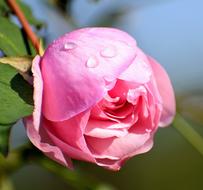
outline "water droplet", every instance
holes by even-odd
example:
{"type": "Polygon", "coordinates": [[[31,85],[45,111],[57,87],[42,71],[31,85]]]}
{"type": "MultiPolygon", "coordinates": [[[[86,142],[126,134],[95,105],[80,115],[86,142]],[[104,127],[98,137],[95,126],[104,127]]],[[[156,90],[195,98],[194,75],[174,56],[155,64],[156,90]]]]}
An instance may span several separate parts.
{"type": "Polygon", "coordinates": [[[86,66],[90,68],[94,68],[98,66],[99,63],[97,59],[93,57],[92,57],[88,58],[88,59],[86,63],[86,66]]]}
{"type": "Polygon", "coordinates": [[[151,129],[145,129],[146,132],[149,133],[153,130],[151,129]]]}
{"type": "Polygon", "coordinates": [[[72,42],[67,42],[69,43],[65,43],[63,48],[65,49],[63,50],[71,50],[77,47],[77,45],[76,44],[72,42]]]}
{"type": "Polygon", "coordinates": [[[101,56],[104,57],[111,58],[116,56],[116,51],[114,47],[112,46],[113,47],[108,47],[104,49],[100,52],[101,56]]]}

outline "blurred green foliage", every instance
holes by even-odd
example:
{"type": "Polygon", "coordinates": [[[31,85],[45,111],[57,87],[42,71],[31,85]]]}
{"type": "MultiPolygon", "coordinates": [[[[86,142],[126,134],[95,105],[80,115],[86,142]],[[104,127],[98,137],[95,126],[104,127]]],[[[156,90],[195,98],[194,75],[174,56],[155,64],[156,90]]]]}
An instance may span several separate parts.
{"type": "Polygon", "coordinates": [[[64,14],[68,14],[70,17],[71,13],[71,6],[73,2],[73,0],[49,0],[57,7],[58,7],[59,10],[64,14]]]}

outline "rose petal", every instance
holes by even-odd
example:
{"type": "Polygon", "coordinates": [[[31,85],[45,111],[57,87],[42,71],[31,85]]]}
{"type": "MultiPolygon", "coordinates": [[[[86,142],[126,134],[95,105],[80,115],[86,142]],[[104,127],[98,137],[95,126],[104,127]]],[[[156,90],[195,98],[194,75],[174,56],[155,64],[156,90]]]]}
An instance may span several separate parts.
{"type": "Polygon", "coordinates": [[[144,86],[140,86],[136,88],[129,89],[127,93],[127,98],[126,98],[128,102],[134,105],[136,105],[138,103],[139,97],[143,97],[144,99],[148,99],[146,98],[147,94],[147,91],[145,87],[144,86]]]}
{"type": "Polygon", "coordinates": [[[40,58],[41,57],[37,55],[33,60],[32,66],[32,70],[34,81],[33,83],[34,87],[34,96],[33,94],[34,102],[33,120],[33,126],[37,132],[38,130],[39,132],[39,128],[41,119],[41,114],[42,98],[43,86],[43,82],[41,74],[40,67],[39,65],[41,60],[40,58]]]}
{"type": "Polygon", "coordinates": [[[43,89],[43,83],[42,79],[39,65],[40,61],[40,56],[37,55],[34,59],[33,62],[32,66],[32,70],[34,78],[34,110],[32,118],[31,116],[24,118],[24,122],[27,132],[27,134],[32,143],[39,149],[43,152],[50,158],[62,164],[71,169],[73,168],[72,163],[70,157],[64,156],[60,149],[52,143],[46,135],[45,133],[40,132],[41,112],[42,93],[43,89]],[[45,141],[46,138],[46,143],[45,141]]]}
{"type": "Polygon", "coordinates": [[[51,159],[52,159],[71,169],[73,168],[72,162],[70,157],[64,155],[59,147],[54,145],[53,144],[50,139],[45,133],[41,133],[38,131],[36,131],[35,126],[32,124],[34,123],[32,117],[27,117],[24,119],[24,123],[26,127],[28,137],[33,144],[34,145],[51,159]]]}
{"type": "Polygon", "coordinates": [[[43,113],[48,120],[55,121],[61,121],[66,120],[86,110],[93,105],[103,97],[105,93],[104,82],[97,77],[90,73],[86,68],[81,66],[80,61],[75,57],[71,57],[61,56],[60,54],[56,55],[51,51],[49,54],[49,48],[47,52],[48,55],[42,61],[42,73],[44,82],[43,107],[43,113]]]}
{"type": "Polygon", "coordinates": [[[41,69],[44,82],[44,88],[43,103],[43,113],[47,119],[54,121],[62,121],[74,116],[88,109],[101,100],[112,85],[109,85],[109,79],[112,78],[112,84],[114,84],[115,79],[132,63],[136,55],[136,43],[134,39],[124,32],[116,29],[98,28],[88,28],[84,29],[78,30],[65,35],[57,40],[49,46],[44,55],[41,64],[41,69]],[[69,42],[76,44],[74,48],[70,49],[65,48],[69,42]],[[115,52],[111,54],[112,49],[108,50],[108,48],[115,48],[115,52]],[[105,51],[108,56],[104,56],[101,52],[105,51]],[[108,84],[106,81],[108,78],[108,84]]]}
{"type": "Polygon", "coordinates": [[[126,125],[129,126],[129,124],[119,123],[114,122],[110,121],[106,121],[94,120],[90,119],[88,123],[85,130],[85,135],[94,137],[103,138],[116,137],[120,137],[124,136],[128,134],[127,130],[125,129],[126,125]],[[108,128],[111,127],[114,126],[114,128],[108,128]],[[118,126],[117,128],[115,127],[118,126]]]}
{"type": "Polygon", "coordinates": [[[45,128],[52,134],[59,139],[65,143],[75,148],[87,153],[88,154],[90,153],[88,148],[87,148],[85,140],[83,135],[88,121],[90,112],[88,111],[85,112],[80,114],[68,120],[67,120],[60,122],[53,122],[43,118],[42,123],[42,127],[45,128]]]}
{"type": "Polygon", "coordinates": [[[87,136],[86,137],[87,144],[93,155],[105,155],[122,158],[130,155],[138,149],[144,144],[151,138],[151,135],[149,133],[141,134],[136,134],[130,133],[123,137],[117,138],[108,138],[104,139],[87,136]]]}
{"type": "Polygon", "coordinates": [[[153,147],[153,142],[152,138],[150,139],[138,149],[133,152],[127,156],[123,157],[119,159],[102,158],[98,158],[96,159],[97,165],[99,165],[106,168],[111,170],[116,171],[120,170],[120,169],[122,166],[129,158],[134,156],[140,154],[147,152],[153,147]]]}
{"type": "Polygon", "coordinates": [[[162,127],[164,127],[170,124],[174,118],[176,111],[176,107],[174,91],[170,80],[167,73],[166,72],[161,66],[161,65],[156,62],[153,58],[150,57],[148,58],[152,67],[157,84],[158,89],[162,98],[163,104],[163,110],[160,121],[159,125],[162,127]]]}
{"type": "Polygon", "coordinates": [[[136,48],[136,55],[137,55],[132,64],[123,72],[122,73],[119,77],[119,79],[126,81],[134,82],[139,84],[143,84],[149,81],[151,77],[152,73],[152,71],[147,59],[146,55],[138,48],[136,48]]]}
{"type": "Polygon", "coordinates": [[[91,113],[91,118],[95,119],[104,120],[108,120],[109,118],[103,111],[99,105],[97,103],[93,108],[92,106],[91,113]]]}
{"type": "Polygon", "coordinates": [[[94,157],[93,157],[91,153],[86,153],[88,152],[79,149],[72,146],[71,146],[57,137],[52,133],[50,132],[48,128],[45,128],[46,131],[49,137],[59,149],[63,151],[64,154],[69,156],[74,159],[83,160],[95,163],[96,162],[94,157]]]}

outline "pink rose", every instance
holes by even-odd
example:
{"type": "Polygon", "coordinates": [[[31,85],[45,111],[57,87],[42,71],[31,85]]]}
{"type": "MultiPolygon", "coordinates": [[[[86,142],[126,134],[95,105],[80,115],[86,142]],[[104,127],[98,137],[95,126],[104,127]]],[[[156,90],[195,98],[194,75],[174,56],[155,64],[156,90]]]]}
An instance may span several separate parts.
{"type": "Polygon", "coordinates": [[[159,126],[165,126],[171,123],[175,114],[175,102],[174,93],[169,79],[167,74],[161,66],[153,59],[144,54],[137,46],[135,40],[126,33],[117,29],[109,28],[84,28],[64,35],[49,45],[43,57],[36,56],[33,62],[32,70],[34,77],[34,95],[35,109],[33,115],[25,119],[25,123],[28,136],[34,145],[51,158],[72,169],[72,164],[71,159],[75,159],[88,161],[112,170],[119,170],[123,163],[131,157],[149,151],[153,145],[153,137],[159,126]]]}

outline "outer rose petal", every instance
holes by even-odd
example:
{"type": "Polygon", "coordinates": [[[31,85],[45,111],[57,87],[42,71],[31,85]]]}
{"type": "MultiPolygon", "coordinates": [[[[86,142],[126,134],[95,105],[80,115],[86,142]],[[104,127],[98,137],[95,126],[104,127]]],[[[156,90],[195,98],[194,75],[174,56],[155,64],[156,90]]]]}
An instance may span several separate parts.
{"type": "Polygon", "coordinates": [[[76,148],[66,143],[57,137],[47,129],[46,130],[46,131],[49,137],[58,148],[63,151],[63,154],[67,155],[67,156],[72,158],[74,159],[83,160],[95,163],[95,161],[94,157],[90,156],[90,154],[88,154],[85,152],[83,152],[83,151],[76,148]]]}
{"type": "Polygon", "coordinates": [[[72,168],[72,163],[70,158],[69,157],[65,157],[60,149],[56,146],[52,145],[53,144],[49,139],[45,132],[42,133],[43,130],[40,131],[39,126],[40,128],[41,116],[41,105],[42,99],[43,83],[39,66],[40,61],[40,57],[36,56],[33,61],[32,70],[34,77],[34,104],[35,102],[34,108],[33,117],[28,117],[24,118],[24,123],[27,130],[27,134],[32,143],[49,157],[54,160],[55,160],[64,165],[70,168],[72,168]]]}
{"type": "Polygon", "coordinates": [[[141,134],[129,133],[123,137],[117,138],[109,138],[103,139],[94,137],[86,136],[87,143],[93,154],[95,154],[95,157],[98,158],[101,156],[103,157],[105,155],[120,158],[127,156],[135,151],[141,147],[145,142],[149,140],[151,135],[149,133],[141,134]]]}
{"type": "Polygon", "coordinates": [[[32,67],[32,71],[34,78],[33,84],[34,86],[34,94],[33,96],[34,100],[34,104],[33,121],[33,126],[37,132],[38,130],[39,132],[39,128],[41,120],[41,110],[42,102],[43,86],[43,82],[42,78],[39,63],[40,65],[40,56],[37,55],[34,59],[33,62],[32,67]]]}
{"type": "Polygon", "coordinates": [[[97,159],[97,164],[111,170],[116,171],[120,170],[120,169],[125,162],[126,161],[130,158],[136,155],[148,152],[153,146],[153,137],[152,137],[147,141],[139,148],[135,150],[135,151],[130,154],[126,155],[126,156],[119,159],[111,159],[103,158],[103,159],[101,158],[97,159]]]}
{"type": "Polygon", "coordinates": [[[31,142],[40,150],[46,155],[50,158],[71,169],[73,168],[72,162],[69,156],[65,156],[62,152],[60,148],[54,145],[53,144],[53,143],[47,135],[47,134],[43,132],[43,133],[36,131],[33,124],[33,121],[31,117],[28,117],[24,119],[24,123],[26,127],[27,131],[27,134],[31,142]]]}
{"type": "Polygon", "coordinates": [[[48,120],[55,121],[59,121],[66,120],[86,110],[101,100],[109,89],[109,86],[113,89],[113,85],[109,85],[110,80],[114,84],[116,79],[133,61],[136,55],[136,41],[126,33],[116,29],[98,28],[87,28],[83,29],[77,30],[63,36],[50,45],[47,49],[43,57],[41,64],[41,68],[44,84],[43,113],[48,120]],[[96,65],[92,67],[87,64],[88,60],[90,60],[90,64],[96,65]],[[71,43],[70,48],[65,46],[71,43]]]}
{"type": "Polygon", "coordinates": [[[175,115],[176,111],[176,107],[174,91],[170,80],[166,72],[161,66],[161,65],[156,62],[153,58],[149,57],[148,59],[149,59],[151,66],[153,70],[154,74],[157,84],[158,89],[162,98],[163,110],[161,116],[161,118],[159,124],[160,127],[164,127],[170,124],[172,121],[175,115]]]}
{"type": "Polygon", "coordinates": [[[151,66],[150,68],[149,62],[146,55],[142,52],[142,50],[137,47],[136,48],[136,57],[130,66],[123,72],[122,73],[118,78],[126,81],[135,82],[139,84],[143,84],[149,81],[151,77],[152,73],[151,66]]]}
{"type": "Polygon", "coordinates": [[[89,111],[82,113],[68,120],[67,120],[60,122],[55,122],[49,121],[45,119],[42,120],[42,125],[41,127],[45,129],[45,130],[49,136],[49,138],[53,141],[55,145],[61,149],[64,153],[68,155],[72,158],[79,159],[81,159],[92,162],[95,162],[95,160],[87,147],[86,142],[83,135],[84,133],[85,128],[89,118],[89,111]]]}
{"type": "Polygon", "coordinates": [[[153,134],[141,134],[143,135],[135,134],[129,134],[124,137],[118,138],[113,138],[101,139],[89,137],[87,136],[86,138],[90,148],[96,159],[98,165],[102,166],[115,171],[119,170],[125,160],[129,158],[138,154],[144,153],[148,151],[152,148],[153,144],[153,134]]]}

